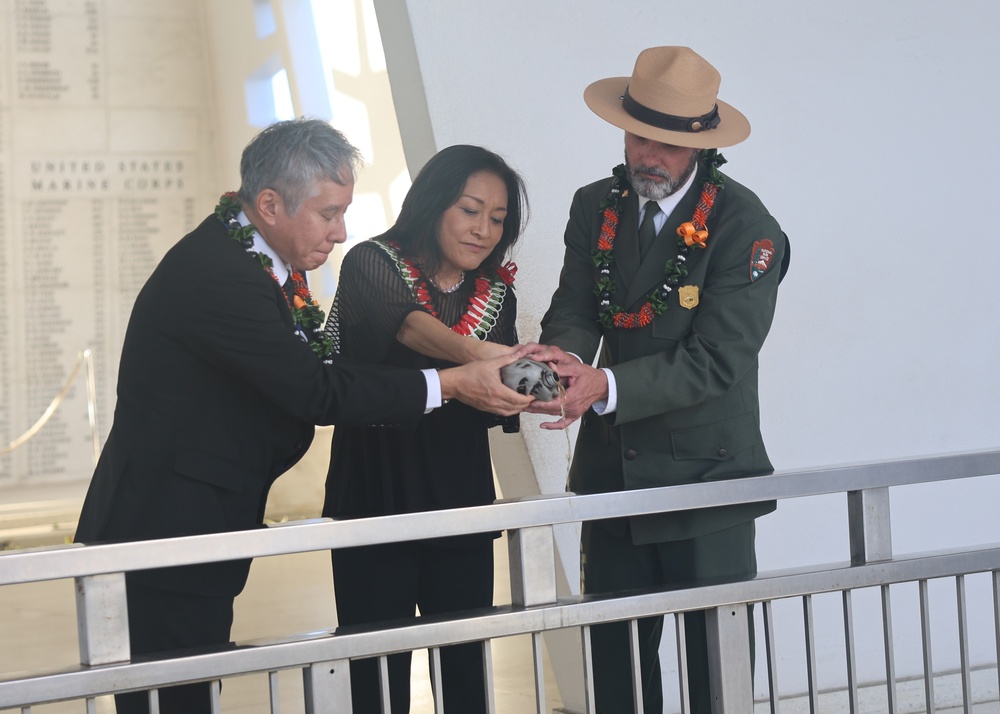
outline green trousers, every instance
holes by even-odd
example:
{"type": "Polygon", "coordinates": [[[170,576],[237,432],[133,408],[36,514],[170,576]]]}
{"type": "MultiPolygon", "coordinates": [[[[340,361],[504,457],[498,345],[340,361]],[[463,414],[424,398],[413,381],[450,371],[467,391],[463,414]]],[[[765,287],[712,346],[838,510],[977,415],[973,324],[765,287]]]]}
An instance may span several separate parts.
{"type": "MultiPolygon", "coordinates": [[[[624,590],[657,588],[674,589],[685,586],[747,579],[756,575],[755,536],[754,520],[724,530],[685,540],[633,545],[628,532],[622,537],[601,526],[600,522],[584,522],[582,535],[583,592],[590,595],[624,590]]],[[[617,622],[591,627],[595,694],[598,714],[630,714],[634,713],[628,622],[617,622]]],[[[686,650],[692,714],[711,714],[707,643],[704,611],[685,613],[686,650]]],[[[662,616],[638,620],[644,714],[661,714],[663,705],[658,651],[663,622],[662,616]]],[[[751,621],[751,653],[753,646],[753,630],[751,621]]]]}

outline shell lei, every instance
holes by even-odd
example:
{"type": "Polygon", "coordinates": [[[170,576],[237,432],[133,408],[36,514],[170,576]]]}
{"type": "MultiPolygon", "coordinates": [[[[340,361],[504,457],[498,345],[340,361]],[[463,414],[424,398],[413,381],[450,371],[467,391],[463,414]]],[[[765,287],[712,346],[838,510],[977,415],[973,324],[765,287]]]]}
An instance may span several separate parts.
{"type": "MultiPolygon", "coordinates": [[[[515,263],[509,262],[497,269],[497,279],[491,280],[481,270],[475,279],[475,288],[468,302],[466,311],[458,321],[449,328],[458,334],[484,340],[496,324],[509,285],[513,283],[516,267],[515,263]]],[[[390,256],[396,265],[402,278],[410,289],[416,301],[437,319],[438,315],[428,289],[426,279],[414,261],[401,255],[399,245],[393,242],[377,240],[373,242],[390,256]]]]}
{"type": "Polygon", "coordinates": [[[323,333],[324,313],[313,296],[302,273],[294,268],[290,273],[293,289],[293,297],[289,299],[275,273],[272,260],[267,256],[253,250],[253,237],[256,230],[253,225],[241,226],[237,219],[241,209],[235,192],[226,192],[220,199],[215,209],[215,215],[226,228],[229,236],[255,258],[261,266],[281,288],[292,317],[295,333],[304,340],[318,357],[325,362],[329,362],[333,353],[333,340],[323,333]]]}
{"type": "Polygon", "coordinates": [[[692,248],[705,248],[708,238],[707,223],[719,190],[724,186],[724,178],[717,169],[726,161],[715,149],[702,151],[699,158],[708,165],[709,172],[691,220],[680,225],[677,230],[679,250],[676,259],[665,261],[663,282],[647,295],[647,300],[637,312],[625,312],[621,306],[611,304],[611,297],[617,288],[611,277],[611,265],[614,261],[614,245],[622,208],[620,200],[628,197],[631,187],[627,179],[624,165],[616,166],[612,172],[615,177],[610,192],[601,205],[603,217],[597,248],[591,254],[598,273],[593,291],[598,300],[598,320],[605,328],[640,329],[650,324],[655,317],[668,310],[667,300],[688,274],[687,261],[692,248]]]}

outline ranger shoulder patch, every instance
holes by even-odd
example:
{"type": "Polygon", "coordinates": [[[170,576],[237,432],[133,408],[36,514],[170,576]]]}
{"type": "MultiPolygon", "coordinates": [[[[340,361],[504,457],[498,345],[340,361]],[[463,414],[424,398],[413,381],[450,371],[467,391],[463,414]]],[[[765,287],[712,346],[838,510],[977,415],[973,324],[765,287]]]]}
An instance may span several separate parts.
{"type": "Polygon", "coordinates": [[[750,263],[750,276],[751,282],[754,282],[764,275],[770,265],[775,253],[773,242],[767,239],[754,242],[750,263]]]}

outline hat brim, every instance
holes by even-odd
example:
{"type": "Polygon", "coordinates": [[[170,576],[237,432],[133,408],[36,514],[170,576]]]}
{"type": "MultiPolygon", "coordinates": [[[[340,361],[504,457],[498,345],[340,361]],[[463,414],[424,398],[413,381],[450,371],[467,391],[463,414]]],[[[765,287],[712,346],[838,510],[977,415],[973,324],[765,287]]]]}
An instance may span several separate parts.
{"type": "Polygon", "coordinates": [[[585,102],[592,111],[606,121],[633,134],[649,139],[673,145],[699,149],[722,148],[732,146],[745,140],[750,135],[750,124],[746,117],[738,110],[721,100],[717,100],[720,122],[714,129],[698,132],[681,132],[662,129],[640,121],[627,113],[622,106],[622,97],[630,81],[630,77],[615,77],[596,81],[588,86],[584,93],[585,102]]]}

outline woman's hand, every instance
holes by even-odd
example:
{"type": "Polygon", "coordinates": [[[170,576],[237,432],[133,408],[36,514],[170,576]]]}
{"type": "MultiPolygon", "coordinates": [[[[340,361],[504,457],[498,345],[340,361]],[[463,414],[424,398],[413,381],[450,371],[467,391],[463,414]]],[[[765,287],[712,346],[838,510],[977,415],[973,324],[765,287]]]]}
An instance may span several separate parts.
{"type": "Polygon", "coordinates": [[[460,364],[510,355],[517,351],[518,347],[483,341],[459,335],[430,314],[421,310],[408,313],[396,337],[398,341],[407,347],[423,355],[460,364]]]}
{"type": "Polygon", "coordinates": [[[467,338],[461,338],[475,343],[472,347],[475,356],[473,361],[488,360],[499,357],[512,355],[520,349],[520,345],[509,346],[497,343],[490,342],[467,338]]]}

